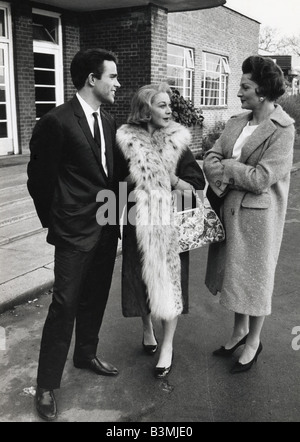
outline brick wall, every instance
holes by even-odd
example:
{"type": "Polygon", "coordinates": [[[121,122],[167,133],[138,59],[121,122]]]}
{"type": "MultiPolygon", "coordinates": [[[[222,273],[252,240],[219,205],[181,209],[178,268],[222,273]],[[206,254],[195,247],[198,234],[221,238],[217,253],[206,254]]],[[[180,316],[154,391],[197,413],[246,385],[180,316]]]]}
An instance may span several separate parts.
{"type": "Polygon", "coordinates": [[[81,22],[81,47],[83,50],[94,47],[101,47],[115,52],[118,57],[119,62],[118,67],[119,80],[121,87],[117,94],[114,106],[105,106],[116,118],[119,124],[125,123],[129,113],[130,103],[133,94],[141,85],[148,84],[151,80],[151,41],[152,25],[151,23],[152,7],[144,7],[142,8],[131,8],[118,10],[94,12],[89,14],[83,14],[81,22]]]}
{"type": "Polygon", "coordinates": [[[70,67],[72,60],[75,55],[80,49],[80,30],[79,15],[67,12],[62,14],[63,40],[63,60],[64,70],[65,102],[71,99],[76,91],[73,85],[70,73],[70,67]]]}
{"type": "Polygon", "coordinates": [[[241,66],[244,59],[258,52],[259,23],[248,18],[225,7],[216,8],[199,11],[180,13],[170,13],[168,17],[168,42],[174,44],[182,45],[193,49],[195,57],[194,94],[194,103],[196,107],[200,107],[202,56],[202,51],[206,51],[228,57],[231,70],[229,77],[229,83],[228,106],[222,108],[202,107],[204,118],[205,116],[203,131],[204,135],[218,121],[227,121],[231,115],[241,112],[240,102],[237,96],[241,74],[241,66]]]}
{"type": "Polygon", "coordinates": [[[167,70],[166,66],[167,56],[167,12],[153,5],[145,7],[131,8],[109,11],[96,12],[84,14],[81,18],[81,49],[87,49],[93,47],[102,47],[116,53],[119,61],[118,70],[121,88],[118,92],[114,106],[106,107],[116,118],[119,124],[126,122],[129,112],[132,95],[138,88],[146,84],[166,79],[167,70]]]}
{"type": "Polygon", "coordinates": [[[167,48],[168,26],[168,14],[166,10],[162,9],[152,6],[152,10],[151,25],[152,29],[151,48],[151,82],[154,83],[167,80],[167,48]]]}
{"type": "Polygon", "coordinates": [[[34,74],[33,67],[34,63],[33,54],[33,45],[31,4],[23,0],[15,0],[12,4],[13,34],[15,73],[16,101],[18,128],[19,145],[22,153],[28,152],[31,135],[36,122],[35,99],[34,74]]]}

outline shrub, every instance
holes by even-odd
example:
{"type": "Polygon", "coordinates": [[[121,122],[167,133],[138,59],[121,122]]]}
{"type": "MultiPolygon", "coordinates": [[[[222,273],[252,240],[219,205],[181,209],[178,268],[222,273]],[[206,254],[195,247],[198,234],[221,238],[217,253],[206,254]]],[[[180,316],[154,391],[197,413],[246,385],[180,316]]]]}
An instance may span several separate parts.
{"type": "Polygon", "coordinates": [[[286,94],[278,100],[278,104],[280,104],[283,108],[295,121],[295,125],[298,137],[299,135],[300,137],[300,95],[294,95],[290,96],[286,94]]]}
{"type": "Polygon", "coordinates": [[[181,96],[178,90],[174,90],[171,99],[172,114],[176,122],[188,127],[198,125],[202,126],[204,118],[202,114],[202,110],[194,107],[194,106],[190,100],[186,100],[183,96],[181,96]]]}
{"type": "Polygon", "coordinates": [[[207,134],[203,139],[202,144],[202,148],[203,154],[212,148],[216,141],[218,140],[222,133],[225,127],[226,122],[221,121],[217,121],[214,126],[207,134]]]}

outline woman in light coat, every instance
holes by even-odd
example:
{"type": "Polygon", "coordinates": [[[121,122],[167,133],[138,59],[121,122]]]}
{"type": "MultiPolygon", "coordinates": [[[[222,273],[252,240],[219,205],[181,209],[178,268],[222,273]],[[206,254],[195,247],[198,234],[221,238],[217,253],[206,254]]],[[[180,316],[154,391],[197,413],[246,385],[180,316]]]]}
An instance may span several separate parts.
{"type": "Polygon", "coordinates": [[[271,306],[275,272],[283,235],[293,157],[294,133],[294,122],[275,101],[285,92],[284,78],[281,69],[270,59],[257,56],[252,56],[245,60],[242,67],[243,73],[238,96],[241,100],[242,108],[251,111],[231,118],[227,124],[220,138],[206,156],[204,162],[204,170],[211,189],[219,199],[220,212],[226,231],[226,242],[210,245],[206,277],[206,285],[213,294],[221,292],[220,303],[235,313],[234,329],[232,335],[225,345],[213,353],[217,356],[230,357],[239,346],[245,345],[240,357],[231,370],[232,373],[240,373],[250,369],[262,350],[260,336],[265,317],[271,314],[271,306]]]}
{"type": "Polygon", "coordinates": [[[151,317],[162,320],[163,326],[163,336],[159,358],[154,371],[155,377],[160,379],[166,377],[171,370],[173,358],[173,341],[179,314],[188,312],[188,290],[189,252],[179,255],[179,245],[176,227],[171,221],[174,208],[171,197],[174,190],[182,194],[187,191],[204,189],[205,181],[203,173],[189,148],[191,137],[189,130],[172,120],[171,99],[171,90],[166,83],[143,86],[138,90],[133,99],[131,111],[127,124],[120,127],[117,133],[117,144],[128,162],[129,172],[129,181],[134,187],[135,213],[130,205],[123,231],[122,303],[124,317],[141,317],[143,322],[143,348],[147,354],[154,355],[158,347],[151,317]]]}

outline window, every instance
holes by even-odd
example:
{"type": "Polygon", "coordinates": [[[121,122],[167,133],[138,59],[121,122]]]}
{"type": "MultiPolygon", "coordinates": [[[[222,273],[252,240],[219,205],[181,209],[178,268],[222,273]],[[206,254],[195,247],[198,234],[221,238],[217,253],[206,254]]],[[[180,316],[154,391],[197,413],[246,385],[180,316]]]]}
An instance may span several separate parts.
{"type": "Polygon", "coordinates": [[[184,98],[192,100],[193,84],[194,60],[194,56],[193,51],[194,50],[171,44],[168,44],[168,51],[167,72],[168,82],[172,89],[177,89],[184,98]]]}
{"type": "Polygon", "coordinates": [[[0,137],[1,139],[9,137],[8,136],[7,112],[6,87],[6,71],[5,67],[6,63],[5,56],[5,49],[1,47],[0,48],[0,137]]]}
{"type": "Polygon", "coordinates": [[[228,78],[230,73],[230,69],[227,58],[218,55],[207,53],[203,53],[203,65],[201,85],[201,105],[206,106],[227,106],[228,86],[228,78]]]}
{"type": "Polygon", "coordinates": [[[63,102],[63,78],[61,22],[60,16],[61,15],[33,9],[34,63],[35,87],[36,118],[39,119],[49,111],[63,102]]]}
{"type": "Polygon", "coordinates": [[[54,17],[43,15],[33,13],[33,36],[34,40],[45,41],[50,42],[55,44],[59,44],[59,38],[58,34],[59,24],[59,17],[54,17]]]}
{"type": "Polygon", "coordinates": [[[0,155],[16,154],[19,153],[17,131],[16,110],[14,81],[12,29],[10,4],[0,1],[0,155]]]}
{"type": "Polygon", "coordinates": [[[6,11],[0,7],[0,37],[5,37],[7,36],[6,25],[6,11]]]}

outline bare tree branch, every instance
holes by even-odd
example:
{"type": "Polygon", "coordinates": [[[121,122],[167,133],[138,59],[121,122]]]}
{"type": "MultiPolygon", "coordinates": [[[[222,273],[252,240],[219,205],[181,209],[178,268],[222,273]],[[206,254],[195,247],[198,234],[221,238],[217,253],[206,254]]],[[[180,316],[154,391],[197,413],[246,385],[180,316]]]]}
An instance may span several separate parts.
{"type": "Polygon", "coordinates": [[[297,36],[293,35],[295,36],[284,37],[282,40],[286,49],[288,49],[288,50],[290,54],[294,54],[300,56],[300,35],[298,36],[297,36]]]}
{"type": "Polygon", "coordinates": [[[259,42],[259,49],[275,54],[280,55],[290,55],[295,54],[300,56],[300,35],[296,36],[279,36],[279,32],[278,29],[267,26],[261,27],[259,42]]]}

